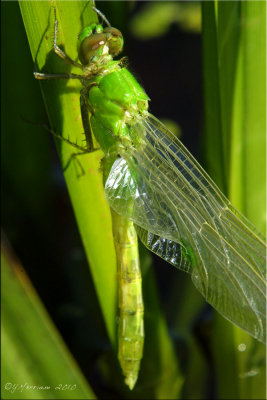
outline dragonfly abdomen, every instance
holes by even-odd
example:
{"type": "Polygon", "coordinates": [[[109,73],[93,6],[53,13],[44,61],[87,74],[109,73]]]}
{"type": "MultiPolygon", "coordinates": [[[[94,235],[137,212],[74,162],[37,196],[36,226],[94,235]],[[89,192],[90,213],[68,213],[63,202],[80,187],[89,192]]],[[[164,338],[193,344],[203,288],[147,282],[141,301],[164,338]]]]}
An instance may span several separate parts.
{"type": "Polygon", "coordinates": [[[143,351],[144,333],[144,325],[143,320],[144,308],[142,294],[142,281],[138,255],[137,236],[132,222],[120,216],[116,213],[112,211],[112,215],[114,242],[117,258],[117,263],[119,287],[119,316],[118,355],[120,363],[125,378],[125,382],[132,390],[137,379],[143,351]]]}

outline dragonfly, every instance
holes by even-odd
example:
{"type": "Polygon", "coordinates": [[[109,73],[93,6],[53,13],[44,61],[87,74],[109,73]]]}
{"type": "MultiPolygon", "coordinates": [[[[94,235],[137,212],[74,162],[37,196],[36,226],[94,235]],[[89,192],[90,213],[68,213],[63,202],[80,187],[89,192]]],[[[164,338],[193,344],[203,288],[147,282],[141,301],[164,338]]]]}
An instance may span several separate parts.
{"type": "Polygon", "coordinates": [[[265,238],[244,216],[235,209],[204,170],[175,135],[148,111],[149,97],[128,69],[125,58],[114,60],[123,50],[123,37],[120,31],[112,26],[104,15],[93,4],[93,9],[105,25],[94,23],[84,28],[78,36],[78,61],[72,60],[57,44],[58,24],[55,7],[54,40],[54,51],[63,61],[80,69],[81,74],[67,73],[52,74],[40,72],[33,73],[38,80],[52,79],[79,80],[82,85],[80,96],[81,115],[87,146],[82,147],[52,132],[56,136],[67,142],[83,153],[89,153],[95,150],[92,135],[105,154],[101,162],[105,192],[112,214],[114,240],[117,258],[119,286],[119,304],[120,314],[118,332],[118,355],[127,386],[132,390],[137,380],[143,351],[144,335],[142,288],[136,233],[147,248],[177,268],[189,273],[195,286],[210,304],[227,319],[241,328],[260,341],[265,342],[266,286],[265,238]]]}

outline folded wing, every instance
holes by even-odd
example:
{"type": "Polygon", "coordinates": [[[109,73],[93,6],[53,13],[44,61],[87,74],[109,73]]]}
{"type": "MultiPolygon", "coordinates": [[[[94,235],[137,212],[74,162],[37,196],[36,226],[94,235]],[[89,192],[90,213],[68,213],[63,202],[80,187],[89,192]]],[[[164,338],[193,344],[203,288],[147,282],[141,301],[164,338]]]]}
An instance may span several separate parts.
{"type": "Polygon", "coordinates": [[[150,117],[132,127],[142,139],[142,144],[138,147],[122,152],[112,168],[105,186],[106,195],[110,205],[117,213],[135,222],[140,239],[148,248],[173,265],[191,274],[193,282],[209,303],[225,317],[261,341],[265,342],[266,287],[265,246],[262,236],[244,216],[238,213],[180,141],[176,138],[154,117],[150,117]]]}

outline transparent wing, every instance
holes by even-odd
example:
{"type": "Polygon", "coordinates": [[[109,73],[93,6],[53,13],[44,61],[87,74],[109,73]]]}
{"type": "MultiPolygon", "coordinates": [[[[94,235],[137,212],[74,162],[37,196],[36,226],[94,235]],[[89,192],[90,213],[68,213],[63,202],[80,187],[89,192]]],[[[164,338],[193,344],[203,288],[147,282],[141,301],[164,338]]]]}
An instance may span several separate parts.
{"type": "Polygon", "coordinates": [[[265,253],[266,249],[263,239],[250,222],[234,208],[179,140],[175,137],[152,115],[132,127],[133,134],[143,139],[141,145],[122,151],[119,158],[114,164],[105,185],[105,192],[110,205],[117,213],[132,220],[138,226],[137,231],[141,239],[148,248],[175,266],[189,272],[195,285],[209,303],[228,319],[261,341],[265,341],[266,288],[265,271],[265,253]]]}

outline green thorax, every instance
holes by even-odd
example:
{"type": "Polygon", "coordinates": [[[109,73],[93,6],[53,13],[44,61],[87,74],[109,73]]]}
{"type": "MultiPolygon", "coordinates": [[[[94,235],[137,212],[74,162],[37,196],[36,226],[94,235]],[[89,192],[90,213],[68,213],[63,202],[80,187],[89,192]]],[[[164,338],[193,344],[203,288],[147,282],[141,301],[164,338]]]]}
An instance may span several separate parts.
{"type": "Polygon", "coordinates": [[[110,27],[103,29],[101,25],[93,24],[81,32],[79,39],[79,57],[84,66],[84,79],[81,81],[87,90],[88,102],[88,108],[91,114],[90,123],[93,134],[106,155],[117,156],[124,147],[137,146],[142,138],[136,137],[135,130],[131,128],[147,115],[148,103],[149,98],[134,77],[125,67],[121,67],[120,61],[114,61],[112,57],[116,55],[122,50],[123,40],[121,33],[115,28],[110,27]]]}
{"type": "Polygon", "coordinates": [[[91,114],[91,125],[94,135],[105,153],[112,151],[116,151],[117,146],[129,145],[137,139],[131,136],[131,131],[130,127],[139,121],[147,112],[149,98],[130,72],[125,68],[119,68],[117,69],[111,69],[112,72],[99,75],[90,82],[92,85],[89,91],[88,97],[89,107],[91,114]]]}

